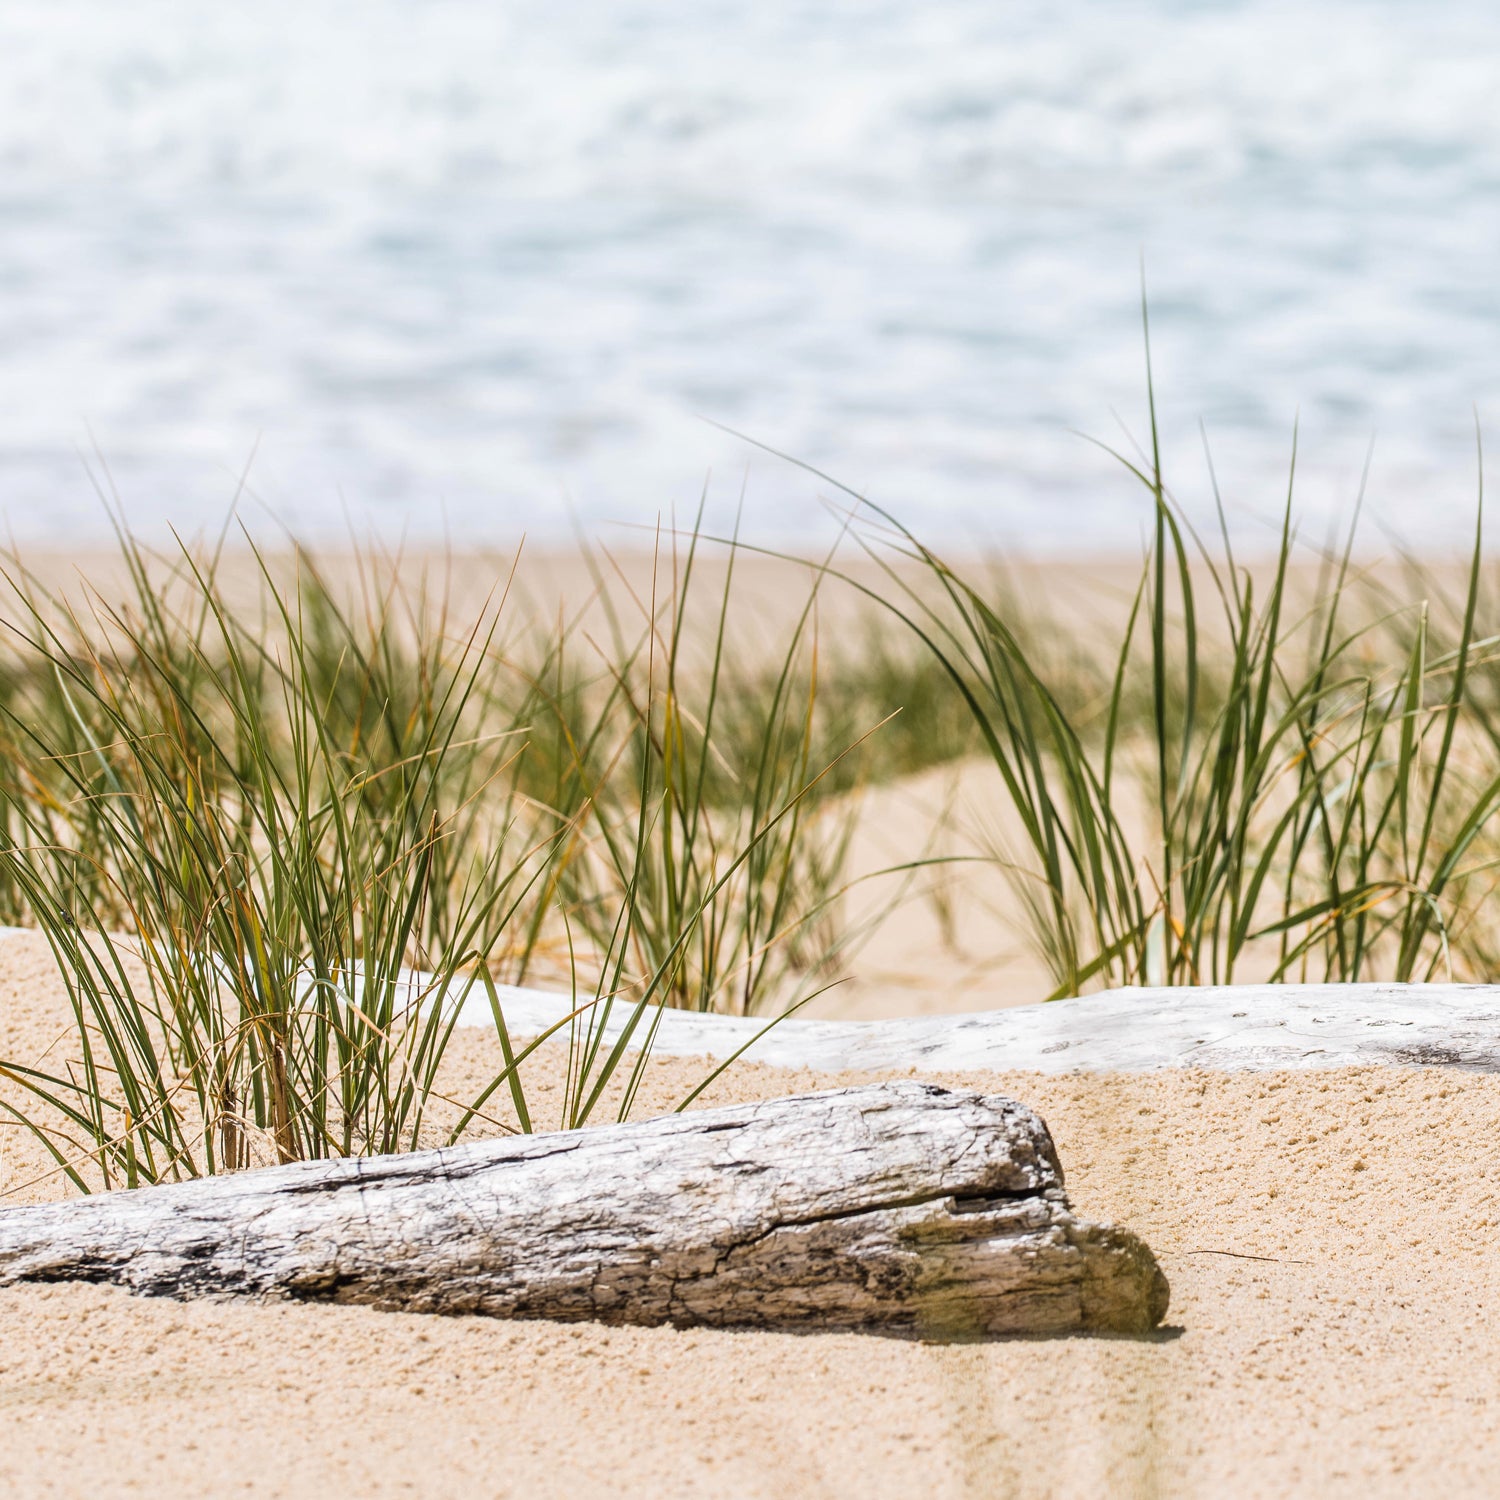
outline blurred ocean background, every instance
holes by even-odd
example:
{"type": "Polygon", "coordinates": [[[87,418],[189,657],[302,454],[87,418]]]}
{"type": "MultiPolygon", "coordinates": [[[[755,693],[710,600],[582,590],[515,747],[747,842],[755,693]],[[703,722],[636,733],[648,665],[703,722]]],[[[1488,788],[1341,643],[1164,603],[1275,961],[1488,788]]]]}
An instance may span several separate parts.
{"type": "Polygon", "coordinates": [[[690,511],[706,479],[721,513],[743,492],[755,528],[788,541],[806,535],[828,487],[707,425],[710,417],[832,472],[941,539],[1023,543],[1033,553],[1133,545],[1144,516],[1138,493],[1080,432],[1118,443],[1145,428],[1138,264],[1145,255],[1169,473],[1194,515],[1210,504],[1197,423],[1206,423],[1227,504],[1252,529],[1278,507],[1300,410],[1302,512],[1316,526],[1346,512],[1373,436],[1372,507],[1390,526],[1423,544],[1462,539],[1474,510],[1473,408],[1500,424],[1500,8],[1477,0],[736,0],[225,0],[9,0],[0,10],[0,523],[21,540],[73,545],[104,528],[86,469],[106,465],[129,519],[146,530],[221,517],[252,454],[245,509],[317,538],[370,527],[423,542],[567,538],[572,527],[690,511]]]}

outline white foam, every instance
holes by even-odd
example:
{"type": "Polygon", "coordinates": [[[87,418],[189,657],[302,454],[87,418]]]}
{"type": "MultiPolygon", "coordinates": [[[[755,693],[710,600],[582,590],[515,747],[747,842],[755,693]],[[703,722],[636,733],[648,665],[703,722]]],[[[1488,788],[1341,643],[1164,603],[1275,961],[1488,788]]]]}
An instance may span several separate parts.
{"type": "MultiPolygon", "coordinates": [[[[258,489],[304,532],[342,531],[346,501],[357,517],[430,535],[444,520],[464,537],[568,528],[570,512],[642,519],[691,500],[711,463],[735,496],[745,451],[695,420],[707,413],[833,469],[941,535],[976,526],[1041,547],[1133,539],[1140,507],[1068,428],[1110,434],[1110,410],[1142,411],[1135,276],[1144,249],[1155,289],[1164,421],[1193,474],[1199,413],[1220,432],[1231,501],[1264,511],[1277,504],[1293,411],[1303,410],[1309,509],[1346,502],[1371,428],[1382,428],[1381,497],[1423,492],[1423,525],[1464,529],[1471,501],[1469,408],[1500,398],[1491,258],[1500,230],[1500,113],[1491,108],[1500,12],[1475,0],[1228,0],[763,0],[573,0],[282,0],[208,8],[189,0],[13,0],[0,16],[0,509],[20,534],[69,540],[100,521],[74,450],[97,436],[138,523],[190,520],[227,499],[242,460],[259,439],[258,489]]],[[[765,462],[750,492],[768,527],[796,531],[812,485],[765,462]]]]}

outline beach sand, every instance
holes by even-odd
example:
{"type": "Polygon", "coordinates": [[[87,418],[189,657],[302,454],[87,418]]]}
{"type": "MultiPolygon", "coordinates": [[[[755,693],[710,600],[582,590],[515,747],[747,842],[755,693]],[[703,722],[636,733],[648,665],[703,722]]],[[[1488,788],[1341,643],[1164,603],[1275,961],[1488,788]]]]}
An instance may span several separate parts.
{"type": "MultiPolygon", "coordinates": [[[[103,1287],[64,1285],[0,1290],[0,1494],[26,1496],[239,1494],[297,1496],[1083,1496],[1490,1495],[1500,1486],[1499,1164],[1492,1147],[1500,1078],[1441,1070],[1372,1069],[1300,1074],[932,1075],[934,1082],[1009,1093],[1038,1108],[1052,1128],[1079,1212],[1128,1224],[1153,1246],[1173,1286],[1167,1326],[1149,1339],[1083,1337],[946,1346],[873,1337],[631,1329],[389,1314],[353,1307],[149,1301],[103,1287]]],[[[62,987],[43,942],[27,935],[0,943],[0,1055],[37,1050],[68,1023],[62,987]]],[[[702,1100],[706,1104],[832,1086],[865,1078],[738,1066],[702,1100]]],[[[10,1202],[61,1196],[33,1144],[14,1129],[0,1131],[0,1187],[32,1183],[10,1202]]],[[[701,1061],[663,1058],[648,1065],[640,1113],[672,1107],[704,1072],[701,1061]]],[[[456,1094],[499,1063],[488,1038],[463,1033],[449,1073],[456,1094]]],[[[540,1055],[527,1086],[543,1119],[557,1086],[557,1055],[540,1055]]]]}
{"type": "MultiPolygon", "coordinates": [[[[1442,1070],[1373,1069],[1279,1075],[1178,1071],[1148,1075],[923,1074],[937,1083],[1009,1093],[1039,1109],[1053,1131],[1080,1214],[1127,1223],[1153,1246],[1173,1286],[1167,1326],[1151,1339],[1075,1338],[948,1346],[848,1335],[800,1336],[428,1318],[342,1307],[148,1301],[83,1284],[0,1290],[0,1495],[241,1494],[268,1496],[1389,1496],[1500,1493],[1500,1256],[1500,1160],[1490,1144],[1500,1109],[1500,1078],[1442,1070]]],[[[851,898],[852,920],[873,919],[873,936],[849,964],[854,975],[809,1013],[865,1017],[985,1008],[1040,999],[1053,982],[1006,925],[1013,894],[995,871],[960,868],[946,927],[931,902],[910,901],[885,920],[878,882],[851,898]]],[[[921,853],[940,813],[969,842],[1004,833],[993,769],[966,765],[866,791],[851,867],[857,875],[921,853]]],[[[36,1059],[72,1029],[64,991],[45,943],[31,935],[0,942],[0,1058],[36,1059]]],[[[1062,615],[1117,616],[1134,569],[1102,564],[1041,572],[1031,582],[1062,615]]],[[[0,1125],[0,1203],[63,1196],[38,1145],[17,1127],[0,1125]]],[[[869,1080],[738,1064],[700,1100],[710,1104],[869,1080]]],[[[650,1062],[636,1114],[671,1109],[710,1067],[690,1058],[650,1062]]],[[[502,1065],[491,1039],[472,1031],[456,1039],[443,1086],[465,1098],[502,1065]]],[[[772,626],[786,614],[785,565],[746,568],[747,617],[772,626]]],[[[580,568],[565,559],[526,571],[540,615],[587,590],[580,568]]],[[[545,1048],[526,1071],[538,1123],[555,1124],[562,1054],[545,1048]]],[[[456,566],[459,601],[480,598],[509,560],[472,558],[456,566]]],[[[650,565],[626,558],[630,589],[649,589],[650,565]]],[[[829,610],[825,630],[853,630],[859,615],[829,610]]]]}

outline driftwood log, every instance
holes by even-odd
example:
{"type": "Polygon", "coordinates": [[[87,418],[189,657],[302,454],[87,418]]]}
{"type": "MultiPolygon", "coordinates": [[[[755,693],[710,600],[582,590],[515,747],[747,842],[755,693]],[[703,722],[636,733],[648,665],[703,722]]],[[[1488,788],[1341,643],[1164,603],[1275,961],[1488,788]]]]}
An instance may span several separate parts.
{"type": "MultiPolygon", "coordinates": [[[[1500,1073],[1500,985],[1359,983],[1275,984],[1212,987],[1126,988],[1044,1004],[1013,1004],[1014,997],[996,997],[1001,1008],[975,1012],[850,1021],[790,1017],[767,1029],[764,1019],[666,1009],[651,1012],[652,1056],[731,1057],[782,1067],[827,1070],[1021,1070],[1047,1073],[1134,1072],[1187,1067],[1216,1070],[1317,1070],[1372,1066],[1445,1067],[1500,1073]]],[[[511,1037],[535,1037],[565,1021],[575,1007],[574,997],[518,988],[501,988],[500,996],[511,1037]]],[[[488,997],[481,991],[464,1001],[459,1024],[494,1028],[488,997]]],[[[618,1007],[603,1026],[607,1042],[617,1042],[627,1026],[646,1032],[629,1007],[618,1007]]],[[[431,992],[431,979],[413,981],[423,995],[431,992]]]]}
{"type": "Polygon", "coordinates": [[[0,1212],[0,1283],[77,1280],[115,1283],[146,1295],[234,1295],[362,1303],[386,1309],[632,1323],[797,1329],[862,1329],[940,1337],[1153,1329],[1167,1310],[1167,1284],[1149,1249],[1128,1230],[1079,1220],[1069,1209],[1053,1144],[1039,1116],[1015,1101],[900,1081],[678,1115],[620,1126],[497,1140],[398,1156],[307,1163],[0,1212]]]}

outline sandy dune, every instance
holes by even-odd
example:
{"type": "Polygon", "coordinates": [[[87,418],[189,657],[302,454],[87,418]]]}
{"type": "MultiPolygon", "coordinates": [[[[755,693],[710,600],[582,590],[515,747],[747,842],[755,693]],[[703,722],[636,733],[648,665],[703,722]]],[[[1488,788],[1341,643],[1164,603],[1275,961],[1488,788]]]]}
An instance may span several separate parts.
{"type": "MultiPolygon", "coordinates": [[[[86,1285],[0,1291],[0,1492],[21,1496],[111,1494],[650,1496],[1216,1496],[1493,1494],[1500,1443],[1500,1353],[1496,1353],[1500,1164],[1490,1150],[1500,1079],[1486,1074],[1383,1068],[1290,1074],[934,1075],[935,1080],[1009,1092],[1037,1107],[1053,1127],[1079,1212],[1126,1221],[1150,1240],[1173,1284],[1168,1327],[1153,1339],[1066,1339],[947,1347],[854,1336],[804,1337],[429,1319],[353,1308],[154,1303],[86,1285]]],[[[0,1051],[35,1046],[65,1021],[63,993],[43,944],[29,936],[0,945],[0,1051]]],[[[725,1078],[704,1102],[829,1086],[856,1077],[744,1066],[725,1078]]],[[[675,1057],[650,1064],[645,1108],[669,1108],[701,1074],[702,1062],[675,1057]]],[[[37,1152],[11,1128],[0,1132],[0,1181],[12,1188],[37,1175],[37,1152]]],[[[455,1090],[494,1064],[486,1038],[468,1033],[455,1057],[455,1090]]],[[[542,1116],[557,1084],[551,1057],[527,1080],[542,1116]]],[[[19,1195],[34,1200],[59,1191],[43,1181],[19,1195]]]]}

